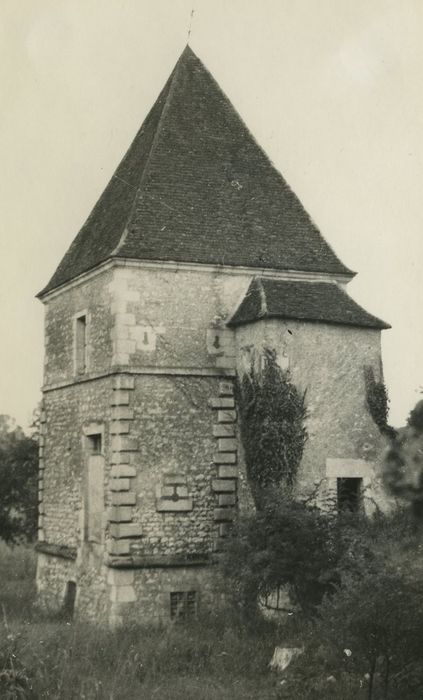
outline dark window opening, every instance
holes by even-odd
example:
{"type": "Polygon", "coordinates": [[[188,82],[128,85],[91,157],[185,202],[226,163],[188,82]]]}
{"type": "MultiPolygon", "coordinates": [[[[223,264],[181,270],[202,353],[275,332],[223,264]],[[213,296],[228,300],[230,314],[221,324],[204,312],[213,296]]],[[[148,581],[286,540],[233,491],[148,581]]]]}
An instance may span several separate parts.
{"type": "Polygon", "coordinates": [[[68,581],[66,586],[63,604],[63,615],[66,620],[71,620],[73,617],[75,605],[76,593],[76,583],[73,581],[68,581]]]}
{"type": "Polygon", "coordinates": [[[217,349],[221,348],[220,347],[220,339],[218,335],[215,335],[214,341],[213,343],[213,347],[217,349]]]}
{"type": "Polygon", "coordinates": [[[362,505],[362,478],[337,478],[337,496],[338,512],[360,512],[362,505]]]}
{"type": "Polygon", "coordinates": [[[102,434],[93,434],[88,436],[87,437],[88,445],[90,454],[97,455],[102,453],[102,434]]]}
{"type": "Polygon", "coordinates": [[[84,373],[86,370],[86,361],[87,339],[87,323],[86,316],[81,316],[76,319],[75,337],[76,349],[76,369],[77,373],[84,373]]]}
{"type": "Polygon", "coordinates": [[[195,617],[197,612],[197,597],[195,591],[185,591],[181,592],[170,592],[170,614],[172,619],[179,620],[183,620],[195,617]]]}

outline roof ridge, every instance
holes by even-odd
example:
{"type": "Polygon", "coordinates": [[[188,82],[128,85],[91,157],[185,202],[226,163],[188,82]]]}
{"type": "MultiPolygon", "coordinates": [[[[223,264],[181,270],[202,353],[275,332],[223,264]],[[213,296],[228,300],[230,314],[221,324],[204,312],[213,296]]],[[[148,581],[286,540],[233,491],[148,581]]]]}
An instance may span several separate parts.
{"type": "Polygon", "coordinates": [[[181,60],[186,50],[186,47],[183,53],[178,60],[168,80],[169,86],[167,92],[160,114],[146,159],[144,167],[141,173],[139,182],[136,190],[131,208],[129,213],[121,236],[118,244],[110,254],[110,257],[115,257],[123,246],[127,238],[128,230],[136,205],[140,191],[144,182],[152,154],[157,143],[160,132],[161,126],[165,113],[169,106],[169,101],[174,89],[176,75],[179,69],[181,60]]]}

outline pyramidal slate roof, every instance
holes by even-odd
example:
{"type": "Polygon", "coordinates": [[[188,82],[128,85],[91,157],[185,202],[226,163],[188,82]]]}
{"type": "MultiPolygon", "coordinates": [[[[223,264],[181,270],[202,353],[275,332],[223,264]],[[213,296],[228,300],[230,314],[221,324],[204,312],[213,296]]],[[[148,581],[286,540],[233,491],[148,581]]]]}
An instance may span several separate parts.
{"type": "Polygon", "coordinates": [[[352,276],[352,272],[344,266],[324,239],[296,196],[259,146],[228,99],[193,51],[187,45],[159,96],[109,183],[48,284],[40,296],[111,258],[183,262],[321,272],[352,276]]]}
{"type": "Polygon", "coordinates": [[[276,318],[329,323],[378,329],[384,329],[391,328],[388,324],[367,312],[352,299],[337,283],[321,282],[286,281],[262,278],[254,278],[251,283],[245,296],[235,313],[228,322],[228,326],[236,326],[268,318],[276,318]]]}

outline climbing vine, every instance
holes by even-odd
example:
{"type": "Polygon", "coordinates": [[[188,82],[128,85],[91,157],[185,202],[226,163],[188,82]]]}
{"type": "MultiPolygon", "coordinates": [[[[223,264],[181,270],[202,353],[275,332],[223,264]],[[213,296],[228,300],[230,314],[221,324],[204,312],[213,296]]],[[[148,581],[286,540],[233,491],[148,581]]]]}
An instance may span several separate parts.
{"type": "Polygon", "coordinates": [[[300,394],[291,380],[289,372],[281,369],[277,363],[275,351],[265,350],[262,369],[257,369],[253,362],[249,371],[242,376],[237,385],[237,396],[240,413],[241,437],[245,455],[247,476],[256,505],[260,509],[271,494],[281,487],[285,493],[291,491],[295,481],[307,436],[307,432],[304,423],[306,417],[305,394],[300,394]]]}
{"type": "Polygon", "coordinates": [[[386,387],[382,379],[380,382],[375,379],[374,371],[372,367],[365,367],[364,371],[367,405],[373,420],[382,434],[392,439],[396,434],[395,429],[388,424],[389,400],[386,387]]]}

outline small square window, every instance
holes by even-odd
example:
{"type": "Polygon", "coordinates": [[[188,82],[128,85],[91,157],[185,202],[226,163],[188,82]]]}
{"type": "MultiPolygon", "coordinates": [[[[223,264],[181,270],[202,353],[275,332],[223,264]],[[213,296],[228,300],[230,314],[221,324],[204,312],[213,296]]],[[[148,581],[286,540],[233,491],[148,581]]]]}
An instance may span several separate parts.
{"type": "Polygon", "coordinates": [[[172,619],[183,620],[195,617],[197,612],[197,598],[196,591],[185,591],[181,592],[170,592],[170,614],[172,619]]]}
{"type": "Polygon", "coordinates": [[[87,436],[87,441],[90,454],[95,455],[102,454],[102,437],[101,433],[99,434],[94,434],[87,436]]]}

